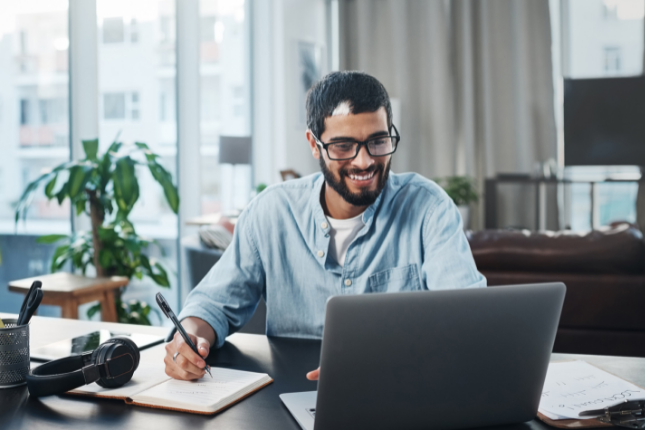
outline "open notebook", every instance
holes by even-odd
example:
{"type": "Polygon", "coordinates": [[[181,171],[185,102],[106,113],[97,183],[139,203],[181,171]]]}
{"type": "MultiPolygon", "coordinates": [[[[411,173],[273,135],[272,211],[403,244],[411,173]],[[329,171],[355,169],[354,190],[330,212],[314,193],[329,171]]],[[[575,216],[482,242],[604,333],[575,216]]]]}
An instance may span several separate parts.
{"type": "Polygon", "coordinates": [[[211,368],[213,378],[206,376],[196,381],[183,381],[175,380],[166,375],[164,371],[164,366],[146,364],[139,367],[130,382],[119,388],[111,389],[100,387],[95,383],[72,390],[68,394],[101,398],[122,399],[127,403],[148,407],[182,411],[201,414],[214,414],[243,399],[258,390],[269,384],[273,381],[269,375],[257,373],[221,368],[211,368]]]}

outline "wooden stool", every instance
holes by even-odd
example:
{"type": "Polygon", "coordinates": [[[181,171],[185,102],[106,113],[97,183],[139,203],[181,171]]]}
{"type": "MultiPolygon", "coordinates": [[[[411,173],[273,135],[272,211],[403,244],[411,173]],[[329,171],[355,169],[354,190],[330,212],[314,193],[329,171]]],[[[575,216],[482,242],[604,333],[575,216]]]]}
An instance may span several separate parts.
{"type": "Polygon", "coordinates": [[[18,280],[9,282],[9,291],[26,294],[34,281],[39,279],[42,283],[43,297],[42,304],[61,306],[62,318],[78,319],[78,305],[98,300],[101,304],[101,311],[102,321],[111,322],[117,322],[117,316],[114,298],[114,290],[127,285],[129,281],[127,277],[93,278],[61,272],[18,280]]]}

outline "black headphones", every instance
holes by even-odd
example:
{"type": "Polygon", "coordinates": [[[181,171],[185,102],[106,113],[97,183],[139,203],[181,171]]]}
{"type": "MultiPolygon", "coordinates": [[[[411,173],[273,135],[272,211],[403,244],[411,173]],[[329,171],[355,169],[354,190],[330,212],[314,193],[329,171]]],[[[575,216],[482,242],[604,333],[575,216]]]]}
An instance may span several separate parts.
{"type": "Polygon", "coordinates": [[[106,388],[117,388],[130,381],[139,364],[140,354],[138,347],[130,338],[121,336],[111,338],[99,346],[96,350],[48,362],[30,371],[26,377],[28,389],[31,396],[40,397],[66,392],[75,388],[95,382],[99,385],[106,388]]]}

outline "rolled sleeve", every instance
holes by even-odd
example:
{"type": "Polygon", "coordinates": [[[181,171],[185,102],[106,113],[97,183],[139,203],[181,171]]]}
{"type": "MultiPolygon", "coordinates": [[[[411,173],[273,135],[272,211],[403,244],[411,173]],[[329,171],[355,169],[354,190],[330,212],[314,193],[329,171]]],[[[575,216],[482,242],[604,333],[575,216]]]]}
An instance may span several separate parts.
{"type": "Polygon", "coordinates": [[[227,336],[240,329],[253,315],[260,299],[265,292],[265,273],[257,249],[253,240],[254,232],[252,220],[250,216],[251,208],[247,209],[240,217],[236,226],[232,241],[220,259],[211,269],[204,278],[187,297],[185,305],[179,316],[180,320],[189,317],[197,317],[207,322],[213,329],[217,335],[215,347],[219,348],[223,345],[227,336]]]}

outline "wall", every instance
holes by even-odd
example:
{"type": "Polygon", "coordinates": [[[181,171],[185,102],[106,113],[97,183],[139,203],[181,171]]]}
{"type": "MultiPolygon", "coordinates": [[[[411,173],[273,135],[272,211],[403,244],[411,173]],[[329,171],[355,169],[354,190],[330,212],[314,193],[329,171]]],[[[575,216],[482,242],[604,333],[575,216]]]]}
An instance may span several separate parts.
{"type": "Polygon", "coordinates": [[[279,171],[285,169],[293,169],[304,175],[319,171],[318,164],[312,156],[305,137],[306,125],[302,120],[300,109],[304,104],[300,105],[300,86],[298,43],[303,42],[314,44],[321,57],[321,76],[329,71],[327,55],[327,15],[328,5],[325,0],[255,0],[253,4],[253,89],[254,183],[275,183],[280,181],[279,171]]]}

